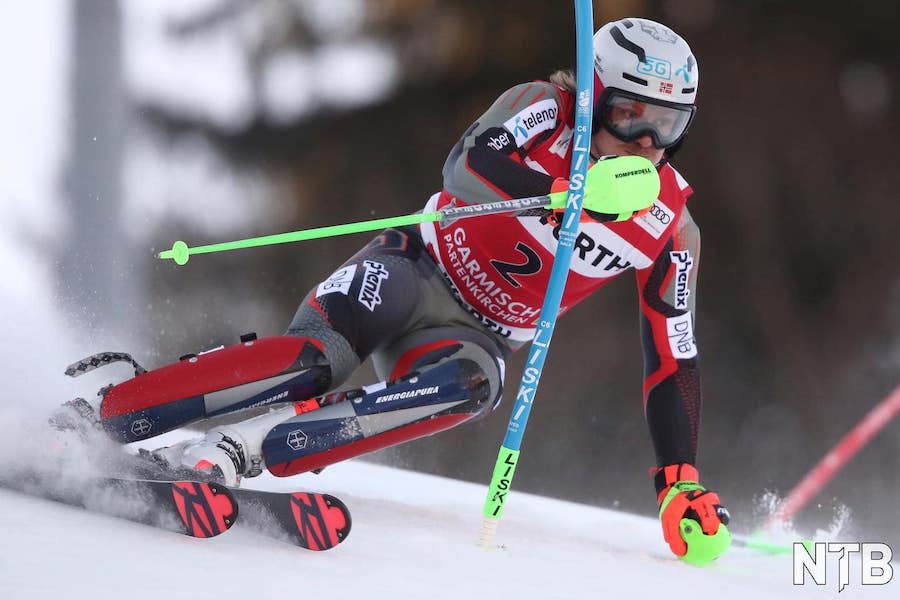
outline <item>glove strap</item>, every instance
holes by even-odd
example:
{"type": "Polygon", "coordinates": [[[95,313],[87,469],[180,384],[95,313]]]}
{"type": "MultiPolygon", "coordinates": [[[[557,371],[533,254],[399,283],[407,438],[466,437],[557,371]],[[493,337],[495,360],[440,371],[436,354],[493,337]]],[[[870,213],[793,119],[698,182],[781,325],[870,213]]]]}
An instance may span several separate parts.
{"type": "Polygon", "coordinates": [[[673,509],[676,514],[683,514],[690,504],[690,498],[681,494],[684,492],[689,492],[696,491],[705,492],[706,488],[696,482],[690,481],[679,481],[674,483],[660,494],[661,498],[659,501],[659,513],[660,519],[673,499],[676,503],[673,509]]]}
{"type": "Polygon", "coordinates": [[[661,505],[670,487],[678,482],[685,481],[699,482],[699,472],[693,465],[686,463],[678,463],[657,468],[651,471],[658,496],[658,505],[661,505]]]}

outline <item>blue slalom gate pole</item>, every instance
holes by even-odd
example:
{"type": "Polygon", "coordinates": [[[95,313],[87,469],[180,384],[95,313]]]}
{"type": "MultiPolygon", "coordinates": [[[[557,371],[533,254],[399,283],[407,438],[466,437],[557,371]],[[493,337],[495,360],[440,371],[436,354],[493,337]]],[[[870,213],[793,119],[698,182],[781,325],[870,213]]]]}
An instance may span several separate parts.
{"type": "Polygon", "coordinates": [[[559,235],[559,241],[537,327],[519,387],[505,437],[500,449],[484,506],[484,518],[478,545],[492,547],[497,526],[502,515],[520,453],[520,448],[557,319],[567,279],[580,219],[584,195],[583,190],[590,158],[591,121],[593,105],[593,20],[591,0],[575,0],[577,94],[572,158],[567,202],[559,235]]]}

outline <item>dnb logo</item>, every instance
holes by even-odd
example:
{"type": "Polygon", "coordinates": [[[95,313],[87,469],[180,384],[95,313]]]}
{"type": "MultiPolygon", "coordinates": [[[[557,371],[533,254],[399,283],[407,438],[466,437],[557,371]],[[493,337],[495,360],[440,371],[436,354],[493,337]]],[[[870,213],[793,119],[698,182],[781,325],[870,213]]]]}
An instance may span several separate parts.
{"type": "Polygon", "coordinates": [[[141,418],[133,422],[131,426],[131,432],[138,437],[142,437],[149,433],[152,428],[152,424],[149,420],[145,418],[141,418]]]}
{"type": "Polygon", "coordinates": [[[287,444],[292,450],[297,451],[305,449],[307,445],[308,439],[307,435],[301,430],[292,430],[287,436],[287,444]]]}
{"type": "Polygon", "coordinates": [[[855,580],[864,585],[885,585],[891,582],[893,575],[891,547],[887,543],[845,542],[818,542],[808,545],[796,541],[793,545],[793,585],[803,585],[807,583],[806,574],[816,584],[822,586],[833,582],[832,578],[827,576],[828,566],[837,567],[837,580],[838,594],[855,580]],[[837,561],[835,566],[834,560],[835,556],[837,561]]]}

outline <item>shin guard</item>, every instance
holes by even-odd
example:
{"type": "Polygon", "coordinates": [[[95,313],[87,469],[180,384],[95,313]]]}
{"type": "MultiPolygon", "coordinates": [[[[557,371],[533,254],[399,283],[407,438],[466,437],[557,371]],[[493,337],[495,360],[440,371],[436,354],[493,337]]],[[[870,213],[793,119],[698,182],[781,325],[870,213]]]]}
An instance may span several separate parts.
{"type": "Polygon", "coordinates": [[[263,439],[262,452],[267,468],[274,475],[284,477],[321,468],[339,461],[445,430],[489,411],[492,406],[489,382],[483,370],[476,362],[466,359],[453,359],[420,373],[416,373],[387,384],[383,383],[356,390],[329,395],[322,399],[321,408],[300,414],[274,426],[263,439]]]}
{"type": "Polygon", "coordinates": [[[247,340],[239,344],[209,352],[183,357],[180,362],[138,375],[106,390],[101,404],[100,415],[104,429],[119,441],[127,443],[149,438],[198,420],[245,409],[277,403],[297,402],[324,393],[331,386],[331,370],[318,341],[311,338],[282,336],[247,340]]]}

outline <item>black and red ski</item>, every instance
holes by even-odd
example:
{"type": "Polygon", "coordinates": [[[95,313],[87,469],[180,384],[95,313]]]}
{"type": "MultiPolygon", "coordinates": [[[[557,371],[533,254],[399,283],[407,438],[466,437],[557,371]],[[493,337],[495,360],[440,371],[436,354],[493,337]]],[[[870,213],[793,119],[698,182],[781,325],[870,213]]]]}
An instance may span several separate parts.
{"type": "Polygon", "coordinates": [[[311,492],[275,492],[238,488],[228,488],[240,505],[242,526],[246,525],[258,532],[273,537],[284,539],[309,550],[322,551],[330,549],[343,542],[349,534],[351,527],[351,515],[345,504],[337,498],[328,494],[311,492]]]}
{"type": "MultiPolygon", "coordinates": [[[[247,528],[266,536],[286,541],[310,550],[319,551],[331,549],[344,541],[350,533],[351,517],[347,506],[337,498],[328,494],[307,491],[281,492],[230,487],[227,489],[239,506],[241,528],[247,528]]],[[[162,462],[149,458],[149,454],[123,456],[124,462],[119,466],[120,473],[136,478],[158,480],[190,479],[192,473],[186,469],[172,469],[162,462]]]]}
{"type": "Polygon", "coordinates": [[[18,472],[15,477],[3,477],[0,486],[99,513],[199,538],[210,538],[222,534],[234,525],[239,515],[242,526],[261,534],[288,542],[313,551],[324,551],[334,547],[346,540],[351,528],[351,515],[345,504],[333,495],[313,492],[275,492],[227,487],[214,482],[178,481],[116,477],[79,478],[76,482],[60,476],[33,472],[25,474],[18,472]]]}
{"type": "Polygon", "coordinates": [[[157,488],[169,500],[170,493],[187,535],[200,538],[213,537],[229,529],[238,517],[238,505],[230,491],[224,486],[211,482],[176,481],[172,482],[147,482],[128,482],[157,488]]]}
{"type": "Polygon", "coordinates": [[[0,486],[107,515],[172,531],[199,538],[210,538],[224,533],[236,522],[238,515],[238,504],[231,491],[225,486],[211,482],[181,481],[162,481],[109,477],[71,479],[52,474],[19,472],[13,477],[4,477],[0,482],[0,486]]]}

